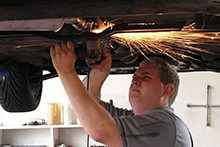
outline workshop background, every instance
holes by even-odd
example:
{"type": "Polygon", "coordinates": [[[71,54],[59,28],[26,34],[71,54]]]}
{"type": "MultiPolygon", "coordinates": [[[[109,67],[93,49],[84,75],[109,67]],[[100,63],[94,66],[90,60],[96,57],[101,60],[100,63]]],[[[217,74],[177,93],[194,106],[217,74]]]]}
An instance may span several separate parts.
{"type": "MultiPolygon", "coordinates": [[[[172,107],[174,108],[176,114],[182,118],[188,126],[192,134],[195,146],[196,147],[215,147],[220,146],[219,138],[220,134],[220,107],[217,106],[220,105],[220,73],[208,72],[192,72],[190,73],[179,73],[180,79],[180,84],[179,93],[175,102],[172,107]],[[208,84],[210,88],[208,96],[210,106],[208,106],[209,114],[209,126],[207,126],[207,106],[205,107],[207,103],[206,90],[208,84]],[[187,104],[196,105],[201,105],[204,107],[187,107],[187,104]],[[215,105],[217,107],[211,107],[211,105],[215,105]]],[[[39,106],[36,110],[32,112],[22,113],[9,113],[5,111],[0,106],[0,124],[7,125],[20,125],[28,122],[32,118],[40,118],[47,119],[47,103],[68,103],[68,99],[60,82],[59,78],[55,78],[44,81],[44,85],[41,102],[39,106]]],[[[132,75],[110,75],[106,81],[102,89],[102,99],[106,101],[112,99],[114,104],[119,107],[130,108],[128,101],[128,91],[132,75]]],[[[85,138],[77,139],[78,142],[85,142],[85,138]]],[[[79,129],[78,132],[83,131],[83,129],[79,129]]],[[[81,80],[84,76],[80,76],[81,80]]]]}

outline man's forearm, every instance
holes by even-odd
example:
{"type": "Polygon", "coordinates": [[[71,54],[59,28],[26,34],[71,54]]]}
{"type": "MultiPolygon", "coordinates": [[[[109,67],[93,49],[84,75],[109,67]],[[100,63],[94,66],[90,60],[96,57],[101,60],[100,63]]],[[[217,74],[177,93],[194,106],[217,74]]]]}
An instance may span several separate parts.
{"type": "Polygon", "coordinates": [[[102,72],[96,69],[93,69],[90,73],[89,85],[87,83],[88,77],[86,76],[83,80],[83,82],[82,80],[84,86],[86,87],[89,86],[88,91],[89,91],[90,95],[98,102],[100,101],[101,94],[101,90],[102,86],[108,75],[110,71],[108,72],[102,72]]]}
{"type": "Polygon", "coordinates": [[[84,128],[90,135],[93,139],[100,141],[105,144],[111,144],[113,143],[108,141],[111,139],[118,138],[114,140],[120,139],[119,135],[119,131],[117,125],[115,121],[106,110],[101,107],[99,103],[98,103],[92,98],[91,97],[86,90],[86,89],[78,77],[78,76],[75,72],[71,73],[58,73],[65,90],[73,107],[73,109],[82,124],[84,128]]]}

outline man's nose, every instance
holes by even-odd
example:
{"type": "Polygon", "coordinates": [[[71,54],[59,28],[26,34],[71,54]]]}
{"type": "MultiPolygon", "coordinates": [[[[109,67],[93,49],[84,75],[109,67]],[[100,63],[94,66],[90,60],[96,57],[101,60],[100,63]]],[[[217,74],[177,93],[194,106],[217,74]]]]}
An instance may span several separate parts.
{"type": "Polygon", "coordinates": [[[136,77],[132,79],[132,84],[137,85],[141,84],[140,83],[139,79],[136,77]]]}

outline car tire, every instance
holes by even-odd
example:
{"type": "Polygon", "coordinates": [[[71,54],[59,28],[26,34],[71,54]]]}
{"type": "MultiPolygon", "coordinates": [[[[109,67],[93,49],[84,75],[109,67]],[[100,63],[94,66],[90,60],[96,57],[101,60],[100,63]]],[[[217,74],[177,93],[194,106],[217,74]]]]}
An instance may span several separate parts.
{"type": "Polygon", "coordinates": [[[32,68],[34,67],[26,63],[17,63],[15,64],[14,64],[12,69],[8,72],[9,74],[8,76],[4,77],[3,78],[0,85],[0,103],[4,110],[8,111],[9,112],[26,112],[35,110],[38,106],[41,98],[42,88],[42,81],[32,83],[28,82],[30,81],[29,79],[34,77],[41,76],[42,76],[42,70],[40,69],[32,68]]]}

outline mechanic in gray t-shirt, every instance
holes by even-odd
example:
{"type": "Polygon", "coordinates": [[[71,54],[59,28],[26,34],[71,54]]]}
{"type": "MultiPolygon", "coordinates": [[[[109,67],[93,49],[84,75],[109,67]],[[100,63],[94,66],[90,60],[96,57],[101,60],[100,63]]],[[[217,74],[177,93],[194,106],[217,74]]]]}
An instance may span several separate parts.
{"type": "Polygon", "coordinates": [[[95,140],[111,147],[192,147],[192,141],[191,136],[185,124],[180,118],[173,114],[173,109],[170,107],[174,101],[178,92],[179,78],[177,73],[167,62],[160,58],[152,57],[141,62],[139,67],[133,75],[129,91],[129,101],[133,110],[131,111],[116,108],[113,106],[100,100],[101,94],[101,88],[111,69],[111,54],[109,50],[103,47],[103,53],[105,57],[100,64],[90,66],[94,69],[90,72],[89,87],[88,92],[85,87],[87,84],[87,77],[81,82],[74,68],[76,60],[76,57],[73,43],[69,41],[66,43],[56,44],[55,47],[51,47],[50,51],[53,64],[60,78],[74,111],[87,133],[95,140]]]}
{"type": "Polygon", "coordinates": [[[173,113],[173,109],[169,107],[162,107],[150,110],[140,115],[134,116],[133,111],[129,111],[125,109],[120,109],[116,108],[112,105],[104,102],[105,107],[108,112],[114,117],[117,122],[123,146],[126,147],[183,147],[189,147],[193,146],[190,133],[187,127],[183,121],[177,116],[173,113]]]}

